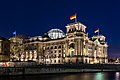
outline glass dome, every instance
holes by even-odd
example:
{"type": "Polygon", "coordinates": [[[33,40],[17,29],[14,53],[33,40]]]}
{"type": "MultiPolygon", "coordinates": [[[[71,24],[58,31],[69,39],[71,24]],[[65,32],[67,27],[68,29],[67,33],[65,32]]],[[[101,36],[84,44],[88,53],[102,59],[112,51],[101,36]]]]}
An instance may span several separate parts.
{"type": "Polygon", "coordinates": [[[57,39],[65,37],[65,34],[62,30],[58,29],[50,29],[52,30],[48,31],[48,36],[52,39],[57,39]]]}

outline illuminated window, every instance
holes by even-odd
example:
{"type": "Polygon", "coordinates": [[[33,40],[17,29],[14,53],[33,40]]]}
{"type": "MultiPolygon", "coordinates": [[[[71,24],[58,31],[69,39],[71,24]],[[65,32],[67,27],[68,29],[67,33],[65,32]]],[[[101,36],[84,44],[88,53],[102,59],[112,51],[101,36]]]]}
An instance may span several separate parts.
{"type": "Polygon", "coordinates": [[[65,57],[65,54],[63,54],[63,57],[65,57]]]}
{"type": "Polygon", "coordinates": [[[35,50],[34,53],[37,53],[35,50]]]}
{"type": "Polygon", "coordinates": [[[29,52],[32,53],[32,51],[29,52]]]}
{"type": "Polygon", "coordinates": [[[74,55],[74,51],[71,51],[72,55],[73,57],[74,55]]]}
{"type": "Polygon", "coordinates": [[[65,49],[64,52],[65,54],[65,49]]]}
{"type": "Polygon", "coordinates": [[[65,44],[64,47],[65,49],[65,44]]]}

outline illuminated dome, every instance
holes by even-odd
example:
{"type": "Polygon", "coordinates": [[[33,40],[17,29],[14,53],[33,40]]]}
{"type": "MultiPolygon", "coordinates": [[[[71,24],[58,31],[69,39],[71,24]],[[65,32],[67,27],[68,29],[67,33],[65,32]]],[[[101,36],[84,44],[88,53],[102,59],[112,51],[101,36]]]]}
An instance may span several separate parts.
{"type": "Polygon", "coordinates": [[[65,34],[62,30],[58,29],[50,29],[52,30],[48,31],[48,35],[51,39],[55,39],[64,38],[65,36],[65,34]]]}

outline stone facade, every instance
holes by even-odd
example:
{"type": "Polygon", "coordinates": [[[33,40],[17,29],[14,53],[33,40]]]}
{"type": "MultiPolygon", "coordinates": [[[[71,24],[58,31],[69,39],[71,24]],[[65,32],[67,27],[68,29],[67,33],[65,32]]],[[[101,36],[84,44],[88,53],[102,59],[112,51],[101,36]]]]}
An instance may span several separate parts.
{"type": "Polygon", "coordinates": [[[73,64],[86,63],[90,64],[97,63],[107,63],[108,61],[108,56],[107,52],[108,46],[107,42],[105,40],[105,36],[101,35],[97,35],[92,37],[93,38],[88,38],[88,34],[86,32],[86,26],[79,22],[75,23],[69,24],[66,26],[66,35],[62,30],[58,29],[53,29],[47,32],[44,36],[40,36],[30,37],[24,40],[23,45],[24,51],[20,56],[20,60],[23,61],[28,61],[30,60],[35,61],[39,63],[48,64],[61,64],[68,63],[73,64]]]}

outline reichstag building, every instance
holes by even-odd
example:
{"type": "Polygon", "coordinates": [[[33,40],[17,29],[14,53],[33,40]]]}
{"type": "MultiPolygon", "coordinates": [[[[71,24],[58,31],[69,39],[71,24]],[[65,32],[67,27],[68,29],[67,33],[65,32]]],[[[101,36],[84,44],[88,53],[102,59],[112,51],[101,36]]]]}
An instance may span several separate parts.
{"type": "Polygon", "coordinates": [[[40,64],[63,64],[70,63],[76,64],[85,63],[89,64],[102,63],[107,63],[108,61],[108,56],[107,52],[108,46],[107,42],[105,40],[105,36],[101,35],[94,35],[93,37],[89,38],[87,33],[86,30],[87,27],[83,24],[79,22],[74,23],[68,24],[67,23],[66,29],[66,33],[59,29],[52,29],[48,31],[48,32],[43,35],[45,36],[37,36],[25,38],[19,36],[13,37],[12,36],[9,40],[13,43],[10,46],[11,52],[15,55],[11,55],[11,60],[28,61],[35,61],[40,64]],[[17,42],[17,46],[16,44],[17,42]]]}

